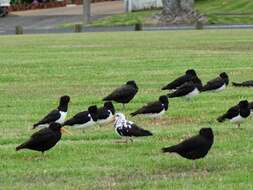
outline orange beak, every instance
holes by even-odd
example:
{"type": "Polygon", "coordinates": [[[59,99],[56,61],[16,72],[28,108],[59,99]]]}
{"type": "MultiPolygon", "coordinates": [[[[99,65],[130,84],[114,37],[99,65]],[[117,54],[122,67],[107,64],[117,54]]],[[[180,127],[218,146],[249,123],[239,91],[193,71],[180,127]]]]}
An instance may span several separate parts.
{"type": "Polygon", "coordinates": [[[66,129],[65,128],[61,128],[61,132],[64,133],[66,133],[72,135],[72,133],[66,129]]]}

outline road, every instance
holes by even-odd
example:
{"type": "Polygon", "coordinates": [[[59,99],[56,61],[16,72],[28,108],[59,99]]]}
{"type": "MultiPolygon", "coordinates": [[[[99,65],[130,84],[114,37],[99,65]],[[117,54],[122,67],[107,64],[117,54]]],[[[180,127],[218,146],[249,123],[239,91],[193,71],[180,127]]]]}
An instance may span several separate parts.
{"type": "MultiPolygon", "coordinates": [[[[5,33],[5,31],[12,30],[14,29],[16,25],[22,25],[26,29],[36,29],[42,30],[59,28],[60,25],[67,23],[73,23],[82,21],[82,5],[74,5],[60,8],[56,8],[36,10],[25,11],[17,12],[13,12],[8,16],[0,19],[0,33],[5,33]]],[[[95,3],[91,5],[91,18],[92,20],[103,17],[124,12],[123,1],[113,1],[111,2],[107,2],[95,3]]]]}

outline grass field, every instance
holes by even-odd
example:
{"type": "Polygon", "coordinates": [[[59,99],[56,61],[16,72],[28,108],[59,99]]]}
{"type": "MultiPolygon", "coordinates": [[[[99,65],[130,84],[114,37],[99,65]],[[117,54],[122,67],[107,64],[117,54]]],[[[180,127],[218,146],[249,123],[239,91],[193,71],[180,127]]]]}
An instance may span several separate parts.
{"type": "Polygon", "coordinates": [[[135,118],[130,118],[129,113],[147,102],[154,100],[165,92],[159,90],[162,86],[184,72],[187,68],[195,68],[203,82],[213,78],[223,71],[228,73],[232,81],[240,81],[252,79],[253,67],[253,30],[204,30],[199,31],[140,32],[118,33],[97,33],[53,35],[0,36],[0,103],[0,189],[93,189],[179,189],[183,190],[222,189],[253,189],[253,120],[251,119],[242,125],[243,130],[235,129],[235,126],[227,122],[221,124],[216,122],[215,118],[240,100],[245,99],[253,100],[253,89],[228,87],[223,93],[204,93],[190,101],[182,99],[171,99],[169,110],[159,122],[155,123],[151,119],[135,118]],[[29,137],[34,131],[30,130],[31,126],[47,112],[57,106],[58,97],[67,93],[72,98],[68,118],[92,104],[102,105],[101,98],[116,87],[133,78],[139,86],[139,92],[133,101],[128,105],[124,112],[121,105],[116,104],[117,110],[126,113],[127,117],[141,126],[152,131],[155,136],[146,138],[136,139],[134,143],[124,144],[115,143],[119,140],[111,124],[101,128],[97,126],[84,131],[70,129],[74,135],[63,135],[62,139],[56,147],[46,153],[44,157],[39,153],[30,151],[15,152],[15,147],[29,137]],[[197,133],[201,127],[212,127],[215,134],[215,143],[206,158],[197,162],[197,168],[193,168],[192,162],[181,158],[177,155],[169,155],[160,153],[160,147],[176,144],[182,139],[197,133]]]}

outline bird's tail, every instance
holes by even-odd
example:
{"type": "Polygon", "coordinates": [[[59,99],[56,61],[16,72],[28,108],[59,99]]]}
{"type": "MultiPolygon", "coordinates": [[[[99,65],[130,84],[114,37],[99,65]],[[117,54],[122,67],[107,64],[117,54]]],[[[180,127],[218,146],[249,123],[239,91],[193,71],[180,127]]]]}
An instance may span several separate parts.
{"type": "Polygon", "coordinates": [[[70,119],[66,121],[62,124],[62,128],[64,126],[71,126],[75,124],[73,119],[70,119]]]}
{"type": "Polygon", "coordinates": [[[111,101],[111,99],[110,95],[105,97],[101,100],[106,101],[111,101]]]}
{"type": "Polygon", "coordinates": [[[162,87],[161,90],[167,90],[168,88],[167,84],[166,86],[162,87]]]}
{"type": "Polygon", "coordinates": [[[226,117],[227,116],[223,115],[217,118],[218,123],[219,122],[224,122],[226,118],[226,117]]]}
{"type": "Polygon", "coordinates": [[[172,153],[170,152],[175,152],[177,147],[176,146],[172,146],[170,147],[165,147],[160,150],[164,153],[169,152],[172,153]]]}
{"type": "Polygon", "coordinates": [[[143,136],[152,136],[153,135],[150,131],[146,130],[143,131],[143,136]]]}
{"type": "Polygon", "coordinates": [[[22,144],[16,147],[16,151],[18,151],[24,148],[24,144],[22,144]]]}
{"type": "Polygon", "coordinates": [[[169,93],[171,94],[167,94],[168,99],[169,98],[173,98],[176,97],[174,93],[169,93]]]}
{"type": "Polygon", "coordinates": [[[232,85],[235,86],[244,86],[240,83],[232,82],[232,85]]]}
{"type": "Polygon", "coordinates": [[[32,129],[35,129],[39,124],[40,123],[35,123],[37,124],[34,124],[32,129]]]}
{"type": "Polygon", "coordinates": [[[202,92],[207,91],[208,91],[208,85],[207,87],[206,85],[202,87],[201,90],[202,92]]]}
{"type": "Polygon", "coordinates": [[[132,117],[137,115],[138,114],[137,110],[136,112],[130,113],[130,114],[132,117]]]}

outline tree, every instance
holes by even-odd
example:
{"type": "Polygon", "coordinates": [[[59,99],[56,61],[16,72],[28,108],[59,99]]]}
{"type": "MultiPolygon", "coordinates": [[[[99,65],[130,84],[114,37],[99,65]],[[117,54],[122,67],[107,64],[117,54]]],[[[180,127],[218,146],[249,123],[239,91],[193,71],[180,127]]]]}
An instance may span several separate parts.
{"type": "Polygon", "coordinates": [[[193,7],[194,5],[194,0],[162,0],[163,6],[163,10],[160,19],[162,22],[177,23],[187,23],[204,22],[206,18],[202,16],[195,11],[193,7]]]}

